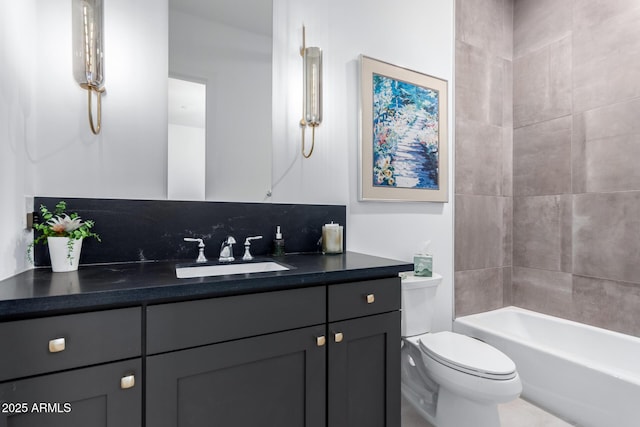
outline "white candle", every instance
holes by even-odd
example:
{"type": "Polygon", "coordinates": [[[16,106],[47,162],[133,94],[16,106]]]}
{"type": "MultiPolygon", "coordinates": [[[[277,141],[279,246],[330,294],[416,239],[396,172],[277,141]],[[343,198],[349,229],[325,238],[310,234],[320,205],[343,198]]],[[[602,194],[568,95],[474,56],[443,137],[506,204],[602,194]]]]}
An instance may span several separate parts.
{"type": "Polygon", "coordinates": [[[322,245],[324,254],[338,254],[343,252],[343,227],[338,224],[330,223],[332,224],[325,224],[322,229],[322,245]]]}

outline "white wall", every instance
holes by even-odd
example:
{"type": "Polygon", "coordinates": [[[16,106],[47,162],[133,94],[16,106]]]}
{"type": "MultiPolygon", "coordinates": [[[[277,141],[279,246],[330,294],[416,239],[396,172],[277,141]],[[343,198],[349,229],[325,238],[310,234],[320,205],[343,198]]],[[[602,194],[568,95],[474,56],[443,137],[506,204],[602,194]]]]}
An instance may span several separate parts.
{"type": "Polygon", "coordinates": [[[33,19],[36,9],[36,0],[24,0],[17,2],[10,0],[0,0],[0,206],[0,223],[3,229],[0,240],[0,280],[27,268],[25,254],[28,239],[30,234],[24,231],[23,218],[26,211],[24,195],[33,193],[33,183],[29,158],[34,154],[35,144],[34,130],[36,101],[34,82],[38,75],[33,54],[37,46],[34,31],[38,25],[33,19]]]}
{"type": "Polygon", "coordinates": [[[169,199],[176,200],[205,200],[205,131],[204,127],[187,126],[168,123],[168,183],[167,194],[169,199]]]}
{"type": "Polygon", "coordinates": [[[421,241],[431,240],[435,271],[443,275],[444,279],[437,296],[439,309],[434,326],[438,330],[450,328],[452,315],[453,281],[453,197],[450,190],[449,203],[379,203],[358,201],[358,86],[358,58],[361,54],[449,80],[449,105],[450,189],[454,187],[452,181],[454,140],[452,107],[454,42],[453,23],[453,1],[430,0],[376,1],[359,0],[315,2],[307,0],[274,0],[274,7],[274,93],[282,94],[274,99],[274,202],[335,203],[346,204],[348,211],[347,249],[355,251],[393,258],[410,262],[421,241]],[[300,154],[301,76],[302,63],[298,51],[301,44],[301,29],[303,22],[306,27],[307,44],[323,48],[324,76],[324,120],[316,132],[316,148],[311,159],[303,159],[300,154]]]}

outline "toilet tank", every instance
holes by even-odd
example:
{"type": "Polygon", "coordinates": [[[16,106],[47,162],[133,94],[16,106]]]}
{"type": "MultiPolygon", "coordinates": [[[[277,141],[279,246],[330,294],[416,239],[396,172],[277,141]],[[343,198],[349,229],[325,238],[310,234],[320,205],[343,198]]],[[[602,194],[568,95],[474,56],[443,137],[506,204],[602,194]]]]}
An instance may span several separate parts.
{"type": "Polygon", "coordinates": [[[431,331],[432,321],[435,310],[435,297],[437,288],[442,280],[442,276],[434,273],[432,277],[419,277],[414,275],[412,271],[404,273],[400,273],[401,281],[402,309],[402,328],[401,335],[405,337],[423,334],[431,331]]]}

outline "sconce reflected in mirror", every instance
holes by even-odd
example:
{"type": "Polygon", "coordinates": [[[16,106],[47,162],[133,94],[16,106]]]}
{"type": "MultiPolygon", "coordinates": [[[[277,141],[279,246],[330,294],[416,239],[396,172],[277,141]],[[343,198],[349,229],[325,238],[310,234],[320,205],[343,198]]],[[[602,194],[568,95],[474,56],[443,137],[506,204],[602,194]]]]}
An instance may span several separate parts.
{"type": "Polygon", "coordinates": [[[315,128],[321,124],[322,120],[322,50],[318,47],[306,47],[306,41],[305,28],[303,25],[303,44],[300,53],[303,58],[303,117],[300,122],[302,130],[302,153],[305,158],[309,158],[312,155],[315,143],[315,128]],[[307,127],[311,127],[312,131],[312,144],[308,155],[305,149],[305,132],[307,127]]]}
{"type": "Polygon", "coordinates": [[[104,81],[103,21],[103,0],[72,0],[72,24],[73,46],[73,76],[80,86],[88,91],[88,116],[91,130],[96,136],[101,130],[101,98],[106,89],[103,87],[104,81]],[[95,91],[97,98],[97,123],[94,123],[92,108],[92,95],[95,91]]]}

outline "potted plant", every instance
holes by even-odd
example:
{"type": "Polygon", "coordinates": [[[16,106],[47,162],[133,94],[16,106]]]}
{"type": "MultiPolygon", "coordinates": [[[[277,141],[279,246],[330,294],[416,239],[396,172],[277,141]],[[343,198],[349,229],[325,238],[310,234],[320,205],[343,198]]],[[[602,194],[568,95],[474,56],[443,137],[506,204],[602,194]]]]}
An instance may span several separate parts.
{"type": "Polygon", "coordinates": [[[33,225],[34,229],[40,233],[33,241],[28,249],[29,259],[33,262],[32,256],[33,246],[39,243],[48,244],[52,269],[55,272],[76,271],[78,267],[83,238],[92,237],[100,241],[99,235],[91,231],[95,221],[89,220],[82,221],[77,213],[66,214],[66,201],[60,201],[56,205],[53,213],[44,205],[40,205],[40,222],[33,225]]]}

